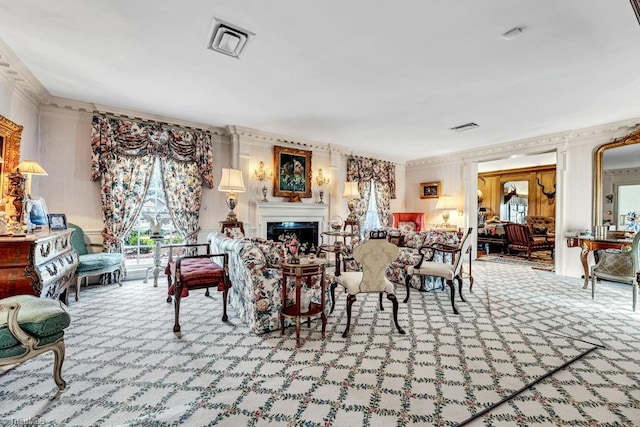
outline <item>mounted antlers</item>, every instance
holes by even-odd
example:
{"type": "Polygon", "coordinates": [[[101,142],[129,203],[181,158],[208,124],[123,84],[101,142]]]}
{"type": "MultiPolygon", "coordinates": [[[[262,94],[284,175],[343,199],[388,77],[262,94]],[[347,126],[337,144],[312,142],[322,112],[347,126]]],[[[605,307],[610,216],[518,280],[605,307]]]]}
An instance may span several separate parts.
{"type": "Polygon", "coordinates": [[[537,184],[541,187],[543,195],[547,196],[547,197],[551,204],[552,203],[553,203],[555,197],[556,191],[556,183],[554,183],[554,191],[552,192],[547,192],[546,193],[545,188],[541,183],[539,178],[537,178],[537,184]]]}

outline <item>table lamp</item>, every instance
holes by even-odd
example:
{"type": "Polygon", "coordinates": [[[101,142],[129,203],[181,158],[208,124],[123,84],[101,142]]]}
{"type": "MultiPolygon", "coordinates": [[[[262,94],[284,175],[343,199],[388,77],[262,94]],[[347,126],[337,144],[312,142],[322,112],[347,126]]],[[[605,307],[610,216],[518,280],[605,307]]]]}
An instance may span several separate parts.
{"type": "Polygon", "coordinates": [[[227,216],[226,221],[229,222],[237,222],[237,217],[234,210],[237,205],[237,193],[245,192],[245,188],[241,170],[235,169],[223,168],[220,183],[217,190],[227,193],[225,199],[230,211],[227,216]]]}
{"type": "Polygon", "coordinates": [[[442,216],[445,228],[449,226],[448,222],[450,215],[450,210],[456,209],[453,203],[451,195],[442,195],[439,196],[436,204],[435,209],[443,211],[442,216]]]}
{"type": "Polygon", "coordinates": [[[350,212],[346,220],[348,222],[357,222],[355,211],[357,201],[360,199],[360,194],[358,190],[358,183],[352,181],[350,182],[345,182],[345,185],[343,194],[343,198],[349,198],[348,207],[350,212]]]}
{"type": "Polygon", "coordinates": [[[36,162],[32,160],[26,160],[19,163],[16,168],[16,171],[22,174],[26,175],[26,184],[25,195],[26,197],[30,196],[31,186],[31,175],[48,175],[48,173],[36,162]]]}

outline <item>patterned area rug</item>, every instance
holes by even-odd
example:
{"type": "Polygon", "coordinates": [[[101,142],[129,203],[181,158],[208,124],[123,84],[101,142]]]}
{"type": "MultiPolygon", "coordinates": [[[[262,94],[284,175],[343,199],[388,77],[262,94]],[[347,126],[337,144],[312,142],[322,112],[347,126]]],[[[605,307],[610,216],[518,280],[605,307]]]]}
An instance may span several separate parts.
{"type": "Polygon", "coordinates": [[[548,271],[554,271],[554,261],[547,256],[543,257],[536,254],[532,254],[531,260],[525,259],[527,258],[515,255],[489,254],[478,258],[478,261],[482,261],[516,265],[530,267],[534,269],[548,271]]]}
{"type": "MultiPolygon", "coordinates": [[[[207,299],[197,291],[183,301],[181,311],[182,339],[177,339],[172,332],[173,307],[165,302],[165,289],[138,282],[83,288],[80,301],[71,303],[72,324],[66,334],[67,356],[62,373],[68,384],[67,391],[57,394],[51,375],[53,356],[41,356],[0,375],[0,419],[4,424],[28,423],[59,426],[170,425],[211,425],[234,426],[274,424],[283,426],[428,425],[562,425],[632,425],[640,421],[639,358],[640,334],[635,326],[640,318],[630,310],[630,288],[599,289],[603,299],[591,302],[590,291],[581,289],[581,281],[498,263],[476,263],[474,293],[464,292],[467,302],[456,301],[460,315],[452,314],[448,291],[412,292],[409,304],[401,304],[399,319],[408,335],[399,335],[392,326],[390,301],[385,300],[386,311],[378,311],[376,294],[355,302],[350,338],[341,338],[346,319],[344,294],[339,295],[335,311],[329,318],[326,339],[321,339],[319,320],[302,326],[301,347],[296,349],[294,330],[254,336],[231,315],[229,323],[222,323],[220,294],[207,299]],[[540,379],[544,380],[529,390],[529,385],[540,379]],[[569,367],[547,377],[565,364],[569,367]]],[[[400,300],[405,290],[398,286],[400,300]]]]}

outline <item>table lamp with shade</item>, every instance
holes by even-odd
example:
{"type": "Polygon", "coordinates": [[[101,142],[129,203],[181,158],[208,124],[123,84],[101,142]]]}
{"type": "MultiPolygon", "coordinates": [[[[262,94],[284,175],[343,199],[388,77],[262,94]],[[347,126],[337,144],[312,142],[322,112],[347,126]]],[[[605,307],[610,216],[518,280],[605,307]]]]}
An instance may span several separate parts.
{"type": "Polygon", "coordinates": [[[30,160],[26,160],[19,163],[16,168],[16,172],[26,175],[25,194],[27,197],[31,195],[31,175],[49,175],[36,161],[30,160]]]}
{"type": "Polygon", "coordinates": [[[360,198],[360,194],[358,190],[358,182],[349,181],[345,183],[343,198],[349,198],[348,207],[350,212],[346,220],[348,222],[357,222],[355,210],[357,202],[360,198]]]}
{"type": "Polygon", "coordinates": [[[226,221],[231,222],[237,222],[237,217],[234,210],[237,205],[237,193],[241,193],[246,191],[245,188],[242,175],[242,171],[237,169],[223,168],[220,182],[218,188],[219,191],[227,193],[225,199],[230,211],[227,216],[226,221]]]}
{"type": "Polygon", "coordinates": [[[450,195],[442,195],[438,197],[438,199],[435,208],[437,210],[442,210],[442,216],[445,228],[449,227],[448,223],[450,215],[450,210],[455,210],[456,208],[450,195]]]}

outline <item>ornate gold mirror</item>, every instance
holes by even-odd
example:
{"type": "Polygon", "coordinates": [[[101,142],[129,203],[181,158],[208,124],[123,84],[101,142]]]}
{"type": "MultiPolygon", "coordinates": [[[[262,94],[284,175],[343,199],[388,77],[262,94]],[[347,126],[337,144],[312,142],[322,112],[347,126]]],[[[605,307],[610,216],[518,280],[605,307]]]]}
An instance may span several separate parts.
{"type": "Polygon", "coordinates": [[[634,201],[624,194],[635,194],[636,192],[622,191],[626,187],[640,184],[640,130],[637,130],[628,135],[598,147],[594,154],[593,210],[594,225],[604,225],[605,221],[619,230],[624,229],[625,215],[629,210],[640,211],[640,199],[639,195],[634,201]],[[634,209],[629,208],[636,205],[634,209]]]}
{"type": "Polygon", "coordinates": [[[7,202],[7,193],[9,184],[8,179],[9,174],[16,168],[19,163],[20,155],[20,145],[23,126],[14,123],[3,116],[0,115],[0,156],[4,162],[0,164],[0,196],[3,200],[0,204],[0,211],[5,210],[4,204],[7,202]]]}

